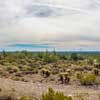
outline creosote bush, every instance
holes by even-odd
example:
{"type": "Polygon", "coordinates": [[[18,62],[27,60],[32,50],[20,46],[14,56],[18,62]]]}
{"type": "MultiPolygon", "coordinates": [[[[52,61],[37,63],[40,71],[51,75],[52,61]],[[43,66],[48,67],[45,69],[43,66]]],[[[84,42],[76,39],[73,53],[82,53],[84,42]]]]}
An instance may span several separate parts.
{"type": "Polygon", "coordinates": [[[86,73],[87,74],[83,74],[81,79],[80,80],[81,84],[84,85],[93,85],[96,81],[96,76],[94,74],[86,73]]]}
{"type": "Polygon", "coordinates": [[[73,53],[70,55],[70,59],[75,61],[78,60],[78,56],[77,53],[73,53]]]}
{"type": "Polygon", "coordinates": [[[60,73],[59,76],[60,79],[59,79],[62,83],[63,85],[63,83],[68,84],[70,80],[70,79],[67,72],[62,72],[64,73],[60,73]]]}
{"type": "Polygon", "coordinates": [[[26,97],[28,96],[23,96],[19,99],[22,100],[34,100],[34,98],[35,97],[31,96],[26,97]]]}
{"type": "Polygon", "coordinates": [[[95,68],[94,67],[93,71],[95,75],[99,75],[99,69],[95,68]]]}
{"type": "Polygon", "coordinates": [[[49,77],[51,73],[48,69],[43,68],[41,71],[42,75],[45,77],[49,77]]]}
{"type": "Polygon", "coordinates": [[[81,79],[82,77],[82,72],[76,72],[75,75],[77,79],[81,79]]]}
{"type": "Polygon", "coordinates": [[[72,97],[70,96],[66,96],[61,92],[57,92],[55,91],[51,88],[49,88],[47,93],[43,94],[42,95],[40,99],[35,98],[32,96],[23,96],[19,99],[22,100],[72,100],[72,97]]]}
{"type": "Polygon", "coordinates": [[[42,96],[40,100],[72,100],[72,97],[66,96],[61,92],[56,92],[51,88],[49,88],[47,93],[42,95],[42,96]]]}

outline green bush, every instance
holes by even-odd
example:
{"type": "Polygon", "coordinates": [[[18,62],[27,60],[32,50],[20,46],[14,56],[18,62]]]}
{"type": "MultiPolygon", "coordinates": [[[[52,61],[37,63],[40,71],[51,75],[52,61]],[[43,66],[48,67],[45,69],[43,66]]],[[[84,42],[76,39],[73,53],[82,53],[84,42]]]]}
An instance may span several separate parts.
{"type": "Polygon", "coordinates": [[[94,63],[93,59],[88,59],[87,63],[90,65],[93,65],[94,63]]]}
{"type": "Polygon", "coordinates": [[[19,68],[15,66],[7,66],[6,65],[5,70],[11,73],[18,72],[19,70],[19,68]]]}
{"type": "Polygon", "coordinates": [[[45,77],[49,77],[51,73],[48,69],[43,68],[41,71],[42,75],[45,77]]]}
{"type": "Polygon", "coordinates": [[[30,70],[30,66],[25,65],[24,64],[20,70],[23,71],[29,71],[30,70]]]}
{"type": "Polygon", "coordinates": [[[19,99],[22,100],[34,100],[34,97],[30,96],[26,97],[28,96],[23,96],[19,99]]]}
{"type": "Polygon", "coordinates": [[[41,98],[39,99],[35,98],[32,96],[23,96],[19,99],[22,100],[72,100],[72,97],[70,96],[66,96],[61,92],[56,92],[51,88],[49,88],[47,93],[43,94],[41,98]]]}
{"type": "Polygon", "coordinates": [[[56,92],[51,88],[49,88],[47,93],[42,95],[42,98],[39,100],[72,100],[72,97],[66,96],[61,92],[56,92]]]}
{"type": "Polygon", "coordinates": [[[94,74],[86,73],[88,74],[83,74],[81,79],[80,80],[81,84],[84,85],[93,85],[96,81],[96,76],[94,74]]]}
{"type": "Polygon", "coordinates": [[[18,77],[12,77],[12,80],[16,81],[20,81],[20,78],[18,77]]]}
{"type": "Polygon", "coordinates": [[[52,53],[48,52],[48,50],[46,50],[46,52],[37,53],[39,54],[37,55],[38,57],[39,58],[43,60],[44,62],[49,63],[53,63],[59,60],[59,56],[55,54],[57,53],[55,52],[52,53]]]}
{"type": "Polygon", "coordinates": [[[76,72],[75,75],[77,79],[81,79],[82,77],[82,72],[76,72]]]}
{"type": "Polygon", "coordinates": [[[59,57],[54,55],[47,55],[49,56],[44,56],[44,61],[48,63],[52,63],[58,61],[59,59],[59,57]]]}
{"type": "Polygon", "coordinates": [[[74,61],[78,60],[78,56],[77,53],[72,53],[70,57],[71,59],[72,60],[76,60],[74,61]]]}

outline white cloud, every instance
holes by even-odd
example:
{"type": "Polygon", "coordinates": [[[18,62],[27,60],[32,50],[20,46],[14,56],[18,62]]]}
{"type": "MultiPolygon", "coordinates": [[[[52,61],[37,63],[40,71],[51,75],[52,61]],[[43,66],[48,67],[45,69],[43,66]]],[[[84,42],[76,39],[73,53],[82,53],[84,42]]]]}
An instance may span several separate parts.
{"type": "Polygon", "coordinates": [[[100,17],[99,19],[100,14],[99,9],[100,11],[100,4],[98,0],[50,0],[23,0],[2,0],[4,1],[0,1],[0,35],[1,35],[0,39],[0,43],[1,47],[2,47],[11,43],[50,43],[54,45],[55,47],[60,48],[72,48],[77,47],[79,48],[83,46],[84,47],[86,46],[95,48],[99,46],[100,31],[99,27],[100,23],[100,17]]]}

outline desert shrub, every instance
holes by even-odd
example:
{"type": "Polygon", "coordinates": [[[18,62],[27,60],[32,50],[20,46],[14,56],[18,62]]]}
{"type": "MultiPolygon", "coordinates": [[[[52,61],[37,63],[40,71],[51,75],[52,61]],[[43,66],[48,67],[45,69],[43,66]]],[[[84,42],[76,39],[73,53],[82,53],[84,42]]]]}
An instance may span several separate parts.
{"type": "Polygon", "coordinates": [[[48,63],[52,63],[58,61],[59,57],[58,59],[58,56],[50,55],[46,57],[44,57],[44,61],[48,63]]]}
{"type": "Polygon", "coordinates": [[[94,66],[98,69],[100,69],[100,64],[95,64],[94,66]]]}
{"type": "Polygon", "coordinates": [[[10,66],[6,66],[5,70],[8,71],[12,70],[12,67],[10,66]]]}
{"type": "Polygon", "coordinates": [[[93,65],[94,63],[93,59],[88,59],[87,64],[93,65]]]}
{"type": "Polygon", "coordinates": [[[13,67],[12,70],[13,74],[14,72],[18,72],[19,70],[19,68],[17,67],[13,67]]]}
{"type": "Polygon", "coordinates": [[[20,70],[23,71],[28,71],[32,70],[30,66],[24,65],[22,66],[20,66],[20,70]]]}
{"type": "Polygon", "coordinates": [[[54,51],[50,53],[47,49],[46,52],[42,52],[38,53],[37,57],[41,59],[45,62],[47,63],[51,63],[55,62],[59,60],[59,56],[57,55],[55,51],[54,51]]]}
{"type": "Polygon", "coordinates": [[[27,80],[23,77],[19,79],[21,80],[19,81],[28,82],[28,80],[27,80]]]}
{"type": "Polygon", "coordinates": [[[73,60],[78,60],[78,56],[77,53],[73,53],[70,55],[70,59],[73,60]]]}
{"type": "Polygon", "coordinates": [[[78,65],[83,66],[87,65],[87,60],[81,60],[83,61],[79,61],[78,64],[78,65]]]}
{"type": "Polygon", "coordinates": [[[18,72],[19,70],[19,68],[15,66],[6,66],[5,70],[6,68],[6,72],[7,71],[11,73],[18,72]]]}
{"type": "Polygon", "coordinates": [[[0,59],[0,64],[3,65],[5,65],[5,60],[3,58],[1,61],[0,59]]]}
{"type": "Polygon", "coordinates": [[[76,72],[75,75],[77,79],[81,79],[82,77],[82,72],[76,72]]]}
{"type": "Polygon", "coordinates": [[[80,80],[81,84],[84,85],[93,85],[96,81],[96,76],[94,74],[86,73],[87,74],[83,74],[81,79],[80,80]]]}
{"type": "Polygon", "coordinates": [[[37,74],[38,73],[38,69],[33,69],[32,72],[33,74],[37,74]]]}
{"type": "Polygon", "coordinates": [[[65,71],[70,75],[72,74],[72,70],[70,68],[65,71]]]}
{"type": "Polygon", "coordinates": [[[49,88],[47,93],[42,95],[41,100],[72,100],[72,97],[66,96],[61,92],[56,92],[51,88],[49,88]]]}
{"type": "Polygon", "coordinates": [[[95,68],[94,67],[93,72],[95,75],[99,75],[99,69],[95,68]]]}
{"type": "Polygon", "coordinates": [[[46,76],[49,77],[50,75],[50,71],[48,71],[50,70],[46,71],[46,76]]]}
{"type": "Polygon", "coordinates": [[[44,65],[43,68],[49,70],[51,70],[51,66],[47,64],[48,65],[44,65]]]}
{"type": "Polygon", "coordinates": [[[24,58],[20,60],[19,63],[25,65],[26,65],[27,62],[25,58],[24,58]]]}
{"type": "Polygon", "coordinates": [[[20,72],[15,73],[15,76],[18,77],[22,77],[23,76],[22,72],[18,71],[20,72]]]}
{"type": "Polygon", "coordinates": [[[27,96],[23,96],[19,99],[22,100],[27,100],[27,96]]]}
{"type": "Polygon", "coordinates": [[[62,83],[63,85],[64,78],[63,74],[59,74],[59,79],[62,83]]]}
{"type": "Polygon", "coordinates": [[[34,100],[34,97],[32,96],[23,96],[19,99],[22,100],[34,100]]]}
{"type": "Polygon", "coordinates": [[[68,58],[68,56],[64,55],[59,55],[60,59],[65,60],[69,59],[68,58]]]}
{"type": "Polygon", "coordinates": [[[65,82],[64,80],[65,84],[69,83],[70,79],[68,75],[64,75],[65,77],[65,82]]]}
{"type": "Polygon", "coordinates": [[[18,77],[12,77],[12,80],[16,81],[20,81],[20,78],[18,77]]]}
{"type": "Polygon", "coordinates": [[[59,74],[59,68],[53,68],[52,73],[54,75],[59,74]]]}
{"type": "Polygon", "coordinates": [[[59,80],[63,83],[61,84],[65,83],[65,84],[69,83],[70,79],[67,72],[64,72],[59,74],[59,80]]]}
{"type": "Polygon", "coordinates": [[[25,71],[21,73],[24,75],[28,75],[28,74],[32,75],[33,74],[37,74],[38,72],[38,70],[33,70],[35,71],[25,71]]]}
{"type": "Polygon", "coordinates": [[[48,69],[43,68],[41,71],[42,75],[45,77],[49,77],[51,73],[48,69]]]}

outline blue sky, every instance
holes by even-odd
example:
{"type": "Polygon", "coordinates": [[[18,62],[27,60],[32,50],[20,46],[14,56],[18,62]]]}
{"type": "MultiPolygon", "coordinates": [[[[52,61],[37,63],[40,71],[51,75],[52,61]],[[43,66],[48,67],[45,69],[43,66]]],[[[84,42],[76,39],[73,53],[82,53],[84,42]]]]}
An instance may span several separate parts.
{"type": "Polygon", "coordinates": [[[100,20],[100,0],[0,0],[0,50],[1,50],[5,49],[10,51],[17,50],[29,50],[34,51],[38,50],[38,51],[47,49],[51,50],[56,47],[56,50],[84,50],[99,50],[100,48],[100,20]]]}

